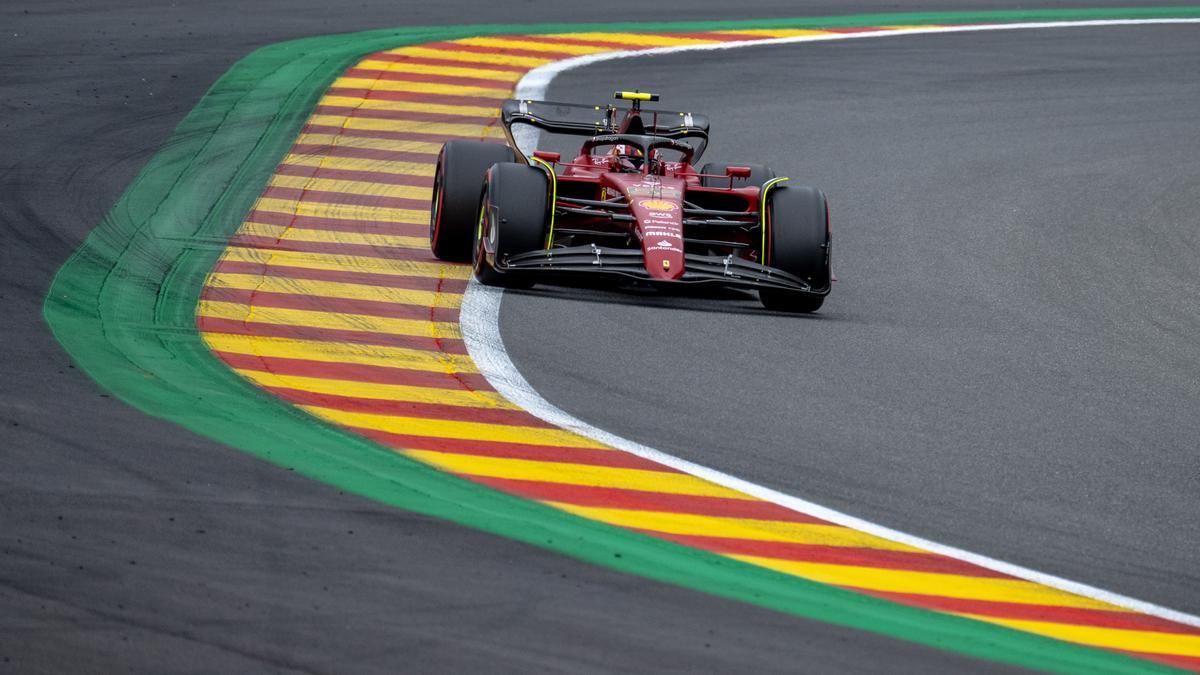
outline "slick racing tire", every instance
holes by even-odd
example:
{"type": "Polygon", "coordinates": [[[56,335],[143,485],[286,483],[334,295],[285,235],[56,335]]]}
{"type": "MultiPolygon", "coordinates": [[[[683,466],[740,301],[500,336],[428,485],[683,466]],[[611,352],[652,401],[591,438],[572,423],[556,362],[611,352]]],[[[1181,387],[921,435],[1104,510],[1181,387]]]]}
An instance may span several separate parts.
{"type": "Polygon", "coordinates": [[[522,273],[503,269],[505,260],[511,255],[543,249],[547,236],[549,179],[543,170],[517,163],[497,163],[488,170],[476,220],[473,252],[473,266],[476,279],[486,285],[514,288],[528,288],[534,284],[532,277],[522,273]]]}
{"type": "Polygon", "coordinates": [[[515,160],[514,152],[507,146],[477,141],[459,140],[445,143],[439,155],[435,172],[430,213],[430,244],[433,254],[441,260],[463,262],[471,260],[474,231],[480,191],[486,170],[497,162],[511,162],[515,160]]]}
{"type": "MultiPolygon", "coordinates": [[[[751,175],[747,178],[733,178],[733,188],[742,188],[752,186],[761,188],[766,181],[777,176],[770,167],[759,164],[730,164],[706,163],[700,168],[699,173],[704,174],[713,174],[723,177],[728,166],[741,166],[751,168],[751,175]]],[[[704,187],[729,187],[729,179],[718,177],[703,177],[700,184],[704,187]]]]}
{"type": "MultiPolygon", "coordinates": [[[[768,266],[780,269],[805,280],[818,292],[827,291],[830,285],[830,242],[827,201],[823,193],[815,188],[800,186],[779,186],[770,191],[768,204],[770,223],[768,238],[769,255],[766,260],[768,266]]],[[[824,296],[777,289],[760,289],[759,298],[764,307],[771,310],[804,313],[814,312],[822,306],[824,296]]]]}

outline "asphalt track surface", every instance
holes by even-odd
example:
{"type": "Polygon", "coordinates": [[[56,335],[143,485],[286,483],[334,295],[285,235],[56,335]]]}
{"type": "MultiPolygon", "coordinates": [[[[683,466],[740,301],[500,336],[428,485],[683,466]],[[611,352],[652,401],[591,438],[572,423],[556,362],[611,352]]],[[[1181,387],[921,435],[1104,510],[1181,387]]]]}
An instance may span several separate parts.
{"type": "Polygon", "coordinates": [[[752,296],[672,297],[650,292],[549,289],[509,295],[501,308],[503,336],[518,369],[545,398],[582,419],[657,449],[914,534],[1193,613],[1200,612],[1200,469],[1195,456],[1200,438],[1200,265],[1200,142],[1194,111],[1200,108],[1200,32],[1195,25],[1010,31],[887,38],[624,59],[565,72],[550,85],[550,100],[591,100],[620,85],[661,93],[665,107],[708,112],[715,138],[704,158],[732,162],[763,161],[797,181],[823,187],[832,203],[835,273],[841,278],[820,314],[802,318],[765,313],[752,296]],[[689,77],[703,63],[704,77],[689,77]]]}
{"type": "MultiPolygon", "coordinates": [[[[516,670],[869,670],[885,663],[892,672],[999,668],[877,636],[798,619],[599,569],[482,533],[381,507],[295,476],[141,414],[110,398],[70,365],[41,320],[40,304],[53,274],[207,88],[229,65],[257,46],[298,37],[385,26],[499,21],[679,19],[675,9],[630,3],[489,7],[466,3],[356,3],[352,9],[331,11],[318,2],[239,3],[6,3],[0,10],[0,147],[0,332],[0,672],[179,672],[516,670]]],[[[1090,508],[1111,517],[1082,542],[1129,535],[1102,552],[1120,591],[1167,589],[1196,589],[1178,567],[1186,557],[1189,466],[1153,466],[1149,458],[1126,467],[1066,466],[1062,471],[1093,476],[1090,508]],[[1148,540],[1162,546],[1154,558],[1117,555],[1148,540]],[[1151,498],[1160,511],[1133,528],[1151,498]],[[1127,480],[1159,471],[1148,484],[1127,480]]],[[[845,279],[820,322],[687,310],[668,313],[713,337],[712,321],[788,328],[772,338],[796,352],[795,328],[847,325],[841,340],[859,341],[864,360],[879,348],[870,332],[933,324],[910,293],[880,304],[883,286],[872,264],[900,275],[909,271],[873,238],[849,228],[852,207],[864,225],[888,202],[845,203],[843,187],[866,181],[853,164],[873,166],[893,152],[882,145],[819,175],[839,211],[839,271],[845,279]]],[[[898,502],[918,492],[897,481],[875,492],[881,474],[844,471],[809,454],[806,480],[781,484],[802,494],[902,525],[991,552],[1027,553],[1034,566],[1079,565],[1074,539],[1055,538],[1045,547],[983,536],[999,526],[970,522],[974,496],[999,509],[994,490],[925,491],[922,496],[946,501],[942,509],[898,502]],[[839,497],[827,482],[846,478],[839,497]]],[[[636,322],[661,301],[592,296],[571,300],[535,295],[506,300],[506,334],[522,367],[549,398],[602,425],[626,404],[608,399],[629,377],[601,382],[602,416],[579,410],[580,396],[561,391],[560,349],[535,358],[512,343],[522,335],[510,320],[540,304],[577,318],[604,311],[622,323],[636,322]]],[[[1121,291],[1119,307],[1139,315],[1183,300],[1163,290],[1173,269],[1179,293],[1195,288],[1182,251],[1194,243],[1177,219],[1153,258],[1121,237],[1133,260],[1120,266],[1143,293],[1121,291]]],[[[770,434],[786,431],[777,418],[719,455],[716,443],[687,443],[692,457],[769,483],[782,473],[755,462],[797,461],[770,434]]],[[[1138,168],[1169,184],[1152,204],[1182,218],[1195,173],[1178,138],[1169,155],[1146,155],[1138,168]]],[[[1138,398],[1143,407],[1162,402],[1153,451],[1186,437],[1186,417],[1170,415],[1196,398],[1164,390],[1138,398]]],[[[947,208],[966,218],[977,205],[965,195],[897,195],[906,205],[936,213],[942,238],[956,235],[947,208]]],[[[756,17],[879,11],[866,3],[776,2],[741,10],[756,17]]],[[[1184,334],[1171,334],[1170,375],[1155,381],[1139,369],[1134,383],[1179,387],[1196,368],[1184,334]]],[[[1025,467],[997,518],[1017,519],[1037,467],[1025,467]]],[[[954,250],[896,236],[890,250],[933,250],[940,270],[955,269],[954,250]]],[[[947,314],[963,300],[950,283],[920,282],[947,314]]],[[[654,443],[668,436],[642,432],[647,416],[634,413],[609,428],[654,443]]],[[[814,436],[805,444],[847,462],[850,442],[814,436]]],[[[690,18],[727,18],[727,2],[691,2],[690,18]]],[[[1074,492],[1059,485],[1059,528],[1070,535],[1074,492]]],[[[760,142],[753,133],[723,134],[713,152],[760,142]]],[[[962,9],[965,3],[895,2],[887,10],[962,9]]],[[[679,395],[678,415],[701,398],[715,408],[727,382],[717,392],[679,395]]],[[[914,460],[906,456],[886,463],[896,478],[915,480],[914,460]]],[[[738,342],[739,354],[783,353],[750,340],[738,342]]],[[[855,447],[861,469],[881,445],[855,447]]],[[[911,381],[936,377],[914,369],[932,360],[906,363],[911,381]]],[[[1067,229],[1022,233],[1077,241],[1067,229]]],[[[785,168],[782,144],[760,155],[785,168]]],[[[876,434],[914,433],[910,426],[870,427],[876,434]]],[[[828,413],[841,400],[814,397],[810,404],[828,413]]],[[[1116,205],[1140,198],[1123,182],[1116,205]]],[[[573,336],[564,328],[552,333],[554,344],[568,344],[573,336]]],[[[847,391],[864,372],[838,374],[847,391]]],[[[679,99],[704,93],[694,86],[671,93],[679,99]]],[[[1184,312],[1170,326],[1182,332],[1192,319],[1184,312]]],[[[630,375],[609,363],[590,372],[630,375]]],[[[1080,274],[1097,274],[1079,259],[1069,269],[1080,274]]],[[[1188,610],[1186,591],[1166,599],[1188,610]]],[[[1142,344],[1142,365],[1160,353],[1142,344]]],[[[1087,381],[1071,390],[1075,398],[1090,394],[1087,381]]],[[[1009,461],[994,481],[1013,480],[1009,461]]],[[[675,356],[674,378],[691,367],[675,356]]],[[[950,368],[938,372],[966,380],[970,374],[950,368]]],[[[947,85],[926,77],[927,94],[947,85]]],[[[1000,3],[971,3],[970,9],[1004,8],[1000,3]]],[[[834,138],[815,138],[831,155],[834,138]]],[[[702,106],[719,116],[726,103],[702,106]]],[[[625,349],[623,362],[646,354],[625,349]]],[[[881,74],[872,83],[899,87],[881,74]]],[[[1130,224],[1145,235],[1155,224],[1130,224]]],[[[1049,537],[1034,525],[1031,538],[1049,537]]]]}

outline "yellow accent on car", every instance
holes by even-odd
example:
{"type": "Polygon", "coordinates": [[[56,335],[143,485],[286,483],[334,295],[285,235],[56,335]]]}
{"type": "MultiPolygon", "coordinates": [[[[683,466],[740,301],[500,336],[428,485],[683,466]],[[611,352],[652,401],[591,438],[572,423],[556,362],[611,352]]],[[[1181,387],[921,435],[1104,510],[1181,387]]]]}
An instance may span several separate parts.
{"type": "Polygon", "coordinates": [[[548,250],[552,247],[557,199],[557,177],[553,166],[540,158],[531,155],[529,159],[538,163],[542,166],[549,176],[551,187],[550,218],[545,247],[548,250]]]}
{"type": "Polygon", "coordinates": [[[657,96],[647,92],[638,92],[620,91],[615,93],[615,98],[622,100],[651,101],[656,100],[657,96]]]}
{"type": "Polygon", "coordinates": [[[767,231],[767,203],[766,199],[769,190],[777,184],[791,179],[787,177],[779,177],[767,181],[763,185],[760,191],[760,204],[759,208],[760,218],[760,229],[762,238],[760,252],[760,262],[765,267],[767,263],[768,252],[767,247],[768,236],[767,231]]]}

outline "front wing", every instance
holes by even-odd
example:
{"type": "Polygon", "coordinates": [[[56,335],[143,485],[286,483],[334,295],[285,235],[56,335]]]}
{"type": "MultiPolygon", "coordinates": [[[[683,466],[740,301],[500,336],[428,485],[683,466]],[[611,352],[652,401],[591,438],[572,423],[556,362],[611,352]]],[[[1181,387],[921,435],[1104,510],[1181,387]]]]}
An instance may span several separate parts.
{"type": "Polygon", "coordinates": [[[706,284],[758,289],[765,288],[791,291],[819,296],[828,295],[831,286],[814,287],[805,280],[779,269],[766,266],[733,256],[710,256],[695,254],[685,254],[685,272],[678,280],[668,281],[652,278],[646,270],[642,250],[603,247],[592,244],[585,246],[563,247],[511,255],[498,263],[497,268],[504,272],[537,273],[566,276],[579,275],[601,275],[618,276],[666,285],[683,284],[695,285],[706,284]]]}

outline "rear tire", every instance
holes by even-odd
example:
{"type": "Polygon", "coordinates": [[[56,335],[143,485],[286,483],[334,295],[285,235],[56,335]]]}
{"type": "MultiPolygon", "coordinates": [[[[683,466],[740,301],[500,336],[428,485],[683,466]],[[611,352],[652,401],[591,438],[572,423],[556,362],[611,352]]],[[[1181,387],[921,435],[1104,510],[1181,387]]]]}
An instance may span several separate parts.
{"type": "Polygon", "coordinates": [[[509,256],[544,248],[547,234],[549,180],[542,170],[517,163],[497,163],[488,170],[476,220],[473,262],[475,278],[486,285],[514,288],[529,288],[534,282],[531,276],[517,272],[503,270],[503,263],[509,256]]]}
{"type": "MultiPolygon", "coordinates": [[[[776,176],[775,172],[768,166],[757,164],[729,164],[707,163],[700,168],[699,173],[704,174],[715,174],[723,177],[728,166],[742,166],[751,168],[751,175],[747,178],[733,178],[733,188],[742,188],[750,186],[761,188],[764,183],[776,176]]],[[[729,187],[729,178],[710,177],[703,177],[700,184],[704,187],[729,187]]]]}
{"type": "Polygon", "coordinates": [[[430,244],[433,254],[441,260],[463,262],[470,260],[480,192],[487,169],[497,162],[513,162],[516,156],[509,147],[493,143],[461,140],[448,142],[443,145],[436,166],[430,214],[430,244]]]}
{"type": "MultiPolygon", "coordinates": [[[[768,265],[782,270],[806,280],[814,290],[823,291],[829,288],[831,278],[830,265],[830,244],[827,201],[823,193],[815,188],[802,186],[780,186],[773,189],[769,195],[770,222],[768,265]]],[[[764,307],[771,310],[804,313],[814,312],[822,306],[825,296],[775,289],[760,289],[759,298],[764,307]]]]}

